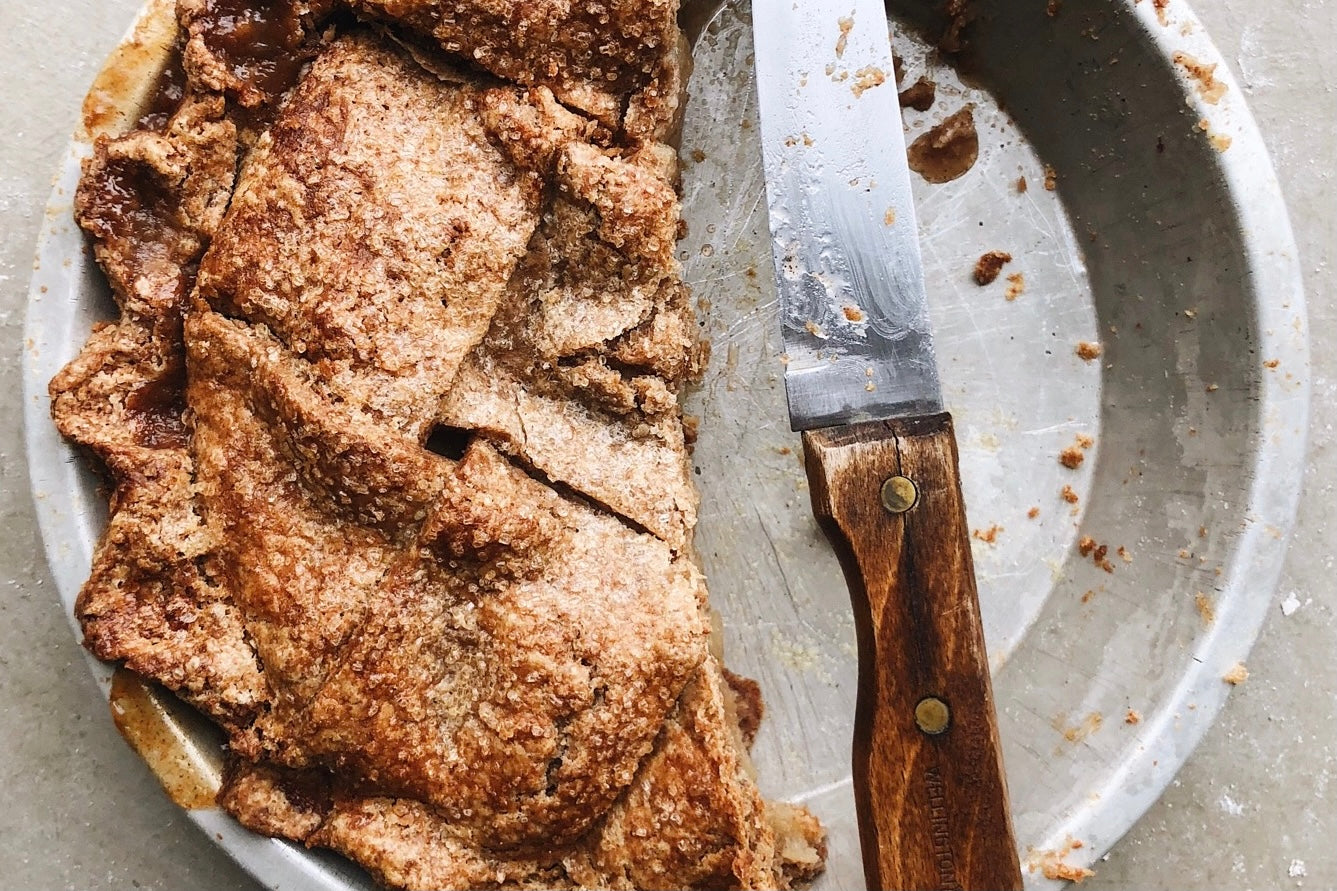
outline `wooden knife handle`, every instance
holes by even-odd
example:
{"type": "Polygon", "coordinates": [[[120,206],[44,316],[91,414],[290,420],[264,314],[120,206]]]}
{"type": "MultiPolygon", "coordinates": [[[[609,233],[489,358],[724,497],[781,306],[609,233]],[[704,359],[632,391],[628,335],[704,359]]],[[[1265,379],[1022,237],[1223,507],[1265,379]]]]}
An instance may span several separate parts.
{"type": "Polygon", "coordinates": [[[848,425],[803,433],[805,459],[814,512],[841,559],[853,602],[858,634],[859,678],[853,748],[853,779],[868,889],[956,889],[998,891],[1023,887],[1005,781],[958,468],[958,451],[949,413],[924,418],[848,425]]]}

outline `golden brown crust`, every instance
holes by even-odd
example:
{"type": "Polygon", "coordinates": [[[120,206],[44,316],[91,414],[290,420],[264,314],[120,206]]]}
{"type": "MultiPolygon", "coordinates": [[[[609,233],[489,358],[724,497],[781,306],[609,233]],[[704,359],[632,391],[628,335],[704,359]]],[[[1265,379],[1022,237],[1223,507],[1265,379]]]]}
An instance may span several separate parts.
{"type": "Polygon", "coordinates": [[[550,0],[352,0],[354,9],[429,34],[446,52],[457,55],[503,79],[524,85],[549,87],[562,102],[614,128],[623,127],[633,140],[664,140],[675,127],[679,111],[685,54],[677,26],[678,0],[609,0],[603,3],[565,2],[550,0]]]}
{"type": "Polygon", "coordinates": [[[443,83],[379,41],[363,37],[341,40],[321,56],[247,160],[224,225],[201,266],[197,293],[217,311],[267,326],[287,348],[318,368],[318,374],[344,399],[417,436],[425,436],[437,404],[448,389],[461,360],[483,336],[538,217],[542,181],[535,172],[517,168],[496,146],[475,110],[488,94],[475,88],[443,83]]]}
{"type": "MultiPolygon", "coordinates": [[[[101,142],[82,182],[78,207],[123,310],[51,384],[59,429],[103,458],[116,484],[110,523],[78,607],[90,649],[174,688],[227,730],[231,752],[219,803],[254,830],[344,852],[392,887],[787,887],[821,868],[821,829],[808,814],[761,800],[745,752],[761,714],[756,685],[724,674],[712,645],[704,582],[689,553],[696,512],[677,393],[702,365],[689,298],[672,253],[679,223],[674,152],[631,134],[634,115],[661,121],[650,91],[664,52],[613,84],[626,145],[610,149],[608,126],[560,105],[584,73],[508,88],[455,72],[437,77],[384,39],[359,31],[332,39],[248,150],[238,176],[238,120],[252,127],[254,106],[276,103],[275,90],[228,81],[218,46],[187,49],[187,98],[165,130],[101,142]],[[452,459],[423,447],[438,424],[460,428],[469,444],[452,459]]],[[[276,3],[270,11],[288,24],[310,48],[319,4],[276,3]]],[[[192,42],[208,44],[200,23],[230,4],[184,0],[179,11],[192,42]]]]}

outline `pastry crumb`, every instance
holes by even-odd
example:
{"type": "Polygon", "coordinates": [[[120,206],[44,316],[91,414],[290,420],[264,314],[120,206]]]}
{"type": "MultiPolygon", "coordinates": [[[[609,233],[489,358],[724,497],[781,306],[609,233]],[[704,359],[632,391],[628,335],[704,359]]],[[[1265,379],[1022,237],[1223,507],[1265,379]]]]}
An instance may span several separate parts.
{"type": "Polygon", "coordinates": [[[976,262],[973,271],[973,278],[978,286],[987,286],[997,279],[1003,266],[1012,260],[1011,253],[997,250],[991,250],[981,255],[976,262]]]}
{"type": "Polygon", "coordinates": [[[1028,189],[1028,184],[1025,175],[1019,176],[1015,184],[1015,188],[1018,193],[1026,193],[1028,189]]]}
{"type": "Polygon", "coordinates": [[[852,16],[844,16],[837,19],[839,34],[835,47],[835,54],[837,58],[842,58],[847,47],[848,36],[853,27],[854,23],[852,16]]]}
{"type": "Polygon", "coordinates": [[[1027,517],[1031,519],[1035,519],[1039,516],[1041,512],[1039,506],[1032,506],[1027,513],[1027,517]]]}
{"type": "Polygon", "coordinates": [[[1053,167],[1049,165],[1044,165],[1044,176],[1043,185],[1045,190],[1050,191],[1055,191],[1057,186],[1057,173],[1053,167]]]}
{"type": "Polygon", "coordinates": [[[1243,662],[1237,662],[1233,667],[1222,676],[1222,680],[1233,686],[1237,686],[1247,680],[1249,673],[1243,662]]]}
{"type": "Polygon", "coordinates": [[[1124,717],[1124,723],[1131,725],[1135,725],[1141,722],[1142,718],[1141,713],[1131,707],[1128,708],[1124,717]]]}
{"type": "Polygon", "coordinates": [[[1059,453],[1058,459],[1060,464],[1069,469],[1077,469],[1084,461],[1085,455],[1080,447],[1074,445],[1066,448],[1059,453]]]}
{"type": "Polygon", "coordinates": [[[1023,273],[1019,272],[1007,276],[1008,287],[1004,295],[1008,301],[1013,301],[1025,291],[1025,279],[1023,273]]]}
{"type": "Polygon", "coordinates": [[[1097,342],[1081,341],[1077,344],[1075,352],[1077,356],[1083,360],[1089,362],[1099,358],[1103,352],[1103,348],[1101,344],[1097,342]]]}
{"type": "Polygon", "coordinates": [[[1209,626],[1215,621],[1215,613],[1214,606],[1210,597],[1203,592],[1199,591],[1194,594],[1195,605],[1204,626],[1209,626]]]}
{"type": "Polygon", "coordinates": [[[1213,105],[1218,103],[1227,90],[1226,84],[1216,79],[1215,72],[1217,65],[1213,63],[1204,63],[1183,51],[1176,51],[1172,57],[1174,63],[1182,67],[1195,82],[1197,92],[1204,102],[1213,105]]]}
{"type": "Polygon", "coordinates": [[[855,72],[856,81],[851,86],[851,91],[856,98],[861,96],[865,92],[885,83],[887,79],[884,71],[877,66],[866,66],[855,72]]]}
{"type": "Polygon", "coordinates": [[[1079,501],[1079,496],[1071,486],[1065,484],[1062,489],[1060,494],[1063,500],[1070,504],[1077,504],[1079,501]]]}
{"type": "Polygon", "coordinates": [[[988,544],[995,544],[998,534],[1003,531],[1003,527],[997,524],[993,524],[986,530],[981,530],[977,529],[972,531],[972,537],[988,544]]]}
{"type": "Polygon", "coordinates": [[[1033,851],[1028,857],[1028,871],[1035,872],[1038,868],[1047,879],[1069,881],[1078,884],[1095,875],[1094,871],[1067,863],[1065,858],[1072,851],[1084,847],[1083,842],[1069,837],[1061,849],[1038,852],[1033,851]]]}

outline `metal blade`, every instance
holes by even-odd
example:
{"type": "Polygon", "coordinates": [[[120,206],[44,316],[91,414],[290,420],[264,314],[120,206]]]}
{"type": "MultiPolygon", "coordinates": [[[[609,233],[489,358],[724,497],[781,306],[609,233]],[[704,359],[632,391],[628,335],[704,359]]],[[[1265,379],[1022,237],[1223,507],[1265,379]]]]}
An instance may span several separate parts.
{"type": "Polygon", "coordinates": [[[792,428],[796,430],[942,411],[942,400],[927,310],[925,286],[885,10],[880,0],[752,0],[756,69],[770,225],[787,362],[785,375],[792,428]]]}

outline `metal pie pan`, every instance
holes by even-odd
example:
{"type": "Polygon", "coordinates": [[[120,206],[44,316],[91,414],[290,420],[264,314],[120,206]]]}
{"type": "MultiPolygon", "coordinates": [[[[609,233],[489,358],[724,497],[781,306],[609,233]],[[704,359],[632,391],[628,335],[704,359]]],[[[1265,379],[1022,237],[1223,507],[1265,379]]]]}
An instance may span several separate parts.
{"type": "MultiPolygon", "coordinates": [[[[1199,740],[1230,692],[1223,676],[1249,652],[1275,587],[1299,492],[1309,394],[1307,327],[1295,248],[1276,178],[1239,89],[1186,4],[1099,2],[1059,5],[976,2],[963,57],[950,60],[919,35],[941,35],[940,3],[892,2],[893,39],[910,83],[925,75],[938,86],[932,108],[903,115],[909,141],[967,103],[973,106],[980,156],[965,176],[936,186],[915,178],[916,200],[946,400],[955,417],[1011,795],[1029,888],[1046,888],[1045,862],[1092,867],[1159,795],[1199,740]],[[997,282],[981,288],[970,276],[976,258],[992,249],[1013,255],[997,282]],[[1100,343],[1102,354],[1088,362],[1076,354],[1079,342],[1100,343]],[[1075,445],[1085,459],[1071,470],[1057,456],[1075,445]]],[[[804,477],[785,411],[745,3],[730,3],[698,42],[682,145],[687,236],[679,247],[714,352],[706,378],[687,403],[703,423],[693,459],[704,502],[696,543],[724,624],[729,666],[760,680],[769,710],[753,754],[767,795],[809,803],[830,830],[830,861],[819,889],[863,887],[847,764],[855,681],[854,633],[843,578],[811,516],[804,477]]],[[[39,247],[29,304],[24,372],[28,460],[45,548],[62,600],[70,613],[107,513],[96,476],[50,424],[46,384],[113,307],[69,210],[81,160],[90,150],[91,133],[77,133],[56,181],[39,247]]],[[[190,817],[266,886],[370,889],[370,877],[341,858],[251,834],[215,808],[191,809],[190,817]]],[[[90,93],[106,127],[133,115],[140,85],[160,66],[171,35],[171,2],[152,0],[90,93]]],[[[161,721],[177,736],[171,767],[216,782],[219,744],[206,727],[164,698],[161,721]]],[[[112,669],[89,659],[105,688],[112,669]]]]}

